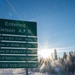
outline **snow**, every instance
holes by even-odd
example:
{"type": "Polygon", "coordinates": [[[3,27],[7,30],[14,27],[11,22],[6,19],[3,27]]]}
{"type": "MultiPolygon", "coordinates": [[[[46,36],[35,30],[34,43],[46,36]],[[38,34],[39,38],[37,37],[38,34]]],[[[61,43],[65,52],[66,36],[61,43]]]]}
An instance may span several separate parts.
{"type": "MultiPolygon", "coordinates": [[[[26,75],[25,71],[23,70],[25,69],[0,69],[0,75],[26,75]]],[[[35,72],[29,71],[28,74],[31,75],[52,75],[54,74],[49,74],[45,73],[35,72]]]]}

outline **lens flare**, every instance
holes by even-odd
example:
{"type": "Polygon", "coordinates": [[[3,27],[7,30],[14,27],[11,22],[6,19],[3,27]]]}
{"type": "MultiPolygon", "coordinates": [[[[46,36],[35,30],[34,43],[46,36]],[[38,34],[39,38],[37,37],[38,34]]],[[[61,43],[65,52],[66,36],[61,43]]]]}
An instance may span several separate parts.
{"type": "Polygon", "coordinates": [[[40,49],[42,50],[38,51],[38,53],[41,57],[45,58],[45,59],[50,57],[51,53],[50,49],[40,49]]]}

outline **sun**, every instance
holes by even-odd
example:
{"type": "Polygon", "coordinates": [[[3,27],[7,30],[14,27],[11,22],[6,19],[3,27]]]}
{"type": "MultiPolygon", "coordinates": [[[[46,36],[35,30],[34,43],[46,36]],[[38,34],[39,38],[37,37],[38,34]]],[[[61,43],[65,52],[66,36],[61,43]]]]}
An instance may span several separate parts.
{"type": "Polygon", "coordinates": [[[46,48],[42,49],[41,48],[38,52],[38,54],[42,57],[46,59],[50,57],[51,56],[51,52],[50,49],[46,48]]]}

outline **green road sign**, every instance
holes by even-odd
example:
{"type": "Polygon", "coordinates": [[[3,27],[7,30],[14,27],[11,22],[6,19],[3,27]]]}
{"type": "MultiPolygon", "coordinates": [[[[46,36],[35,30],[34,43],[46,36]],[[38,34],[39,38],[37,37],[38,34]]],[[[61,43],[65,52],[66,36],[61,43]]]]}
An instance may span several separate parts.
{"type": "Polygon", "coordinates": [[[36,62],[38,61],[37,52],[37,24],[36,22],[32,22],[24,21],[14,20],[0,19],[0,68],[36,68],[38,64],[36,63],[28,63],[28,61],[35,62],[36,60],[36,62]],[[28,55],[31,54],[31,56],[28,55]],[[11,61],[13,62],[10,62],[11,61]]]}
{"type": "Polygon", "coordinates": [[[0,61],[11,61],[9,60],[14,61],[37,61],[38,60],[37,56],[28,56],[16,55],[0,55],[0,61]]]}
{"type": "Polygon", "coordinates": [[[24,62],[0,62],[0,68],[37,68],[38,66],[38,62],[26,62],[28,63],[24,62]]]}
{"type": "Polygon", "coordinates": [[[12,42],[8,41],[10,42],[0,42],[0,47],[21,47],[26,48],[24,47],[29,48],[37,48],[37,44],[35,43],[19,43],[21,42],[17,43],[12,42]]]}
{"type": "Polygon", "coordinates": [[[37,49],[0,49],[0,54],[37,54],[37,49]]]}
{"type": "Polygon", "coordinates": [[[30,22],[24,21],[12,20],[0,19],[0,33],[3,34],[13,34],[20,35],[24,35],[37,36],[37,31],[36,33],[37,27],[36,26],[36,22],[30,22]]]}
{"type": "Polygon", "coordinates": [[[37,42],[37,38],[35,37],[28,37],[16,36],[12,36],[14,35],[10,36],[11,35],[7,36],[9,35],[5,36],[1,35],[0,38],[0,40],[13,41],[17,41],[30,42],[37,42]]]}

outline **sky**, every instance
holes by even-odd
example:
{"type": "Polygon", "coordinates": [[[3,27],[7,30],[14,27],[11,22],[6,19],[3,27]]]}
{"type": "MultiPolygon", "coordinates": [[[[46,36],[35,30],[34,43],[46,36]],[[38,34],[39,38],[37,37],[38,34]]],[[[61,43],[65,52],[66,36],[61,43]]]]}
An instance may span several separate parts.
{"type": "Polygon", "coordinates": [[[62,52],[67,51],[67,52],[71,50],[75,50],[75,0],[0,0],[0,18],[7,19],[21,20],[28,21],[33,21],[37,22],[37,29],[38,43],[39,50],[41,48],[39,47],[44,48],[46,46],[51,49],[56,49],[60,52],[62,52]]]}

